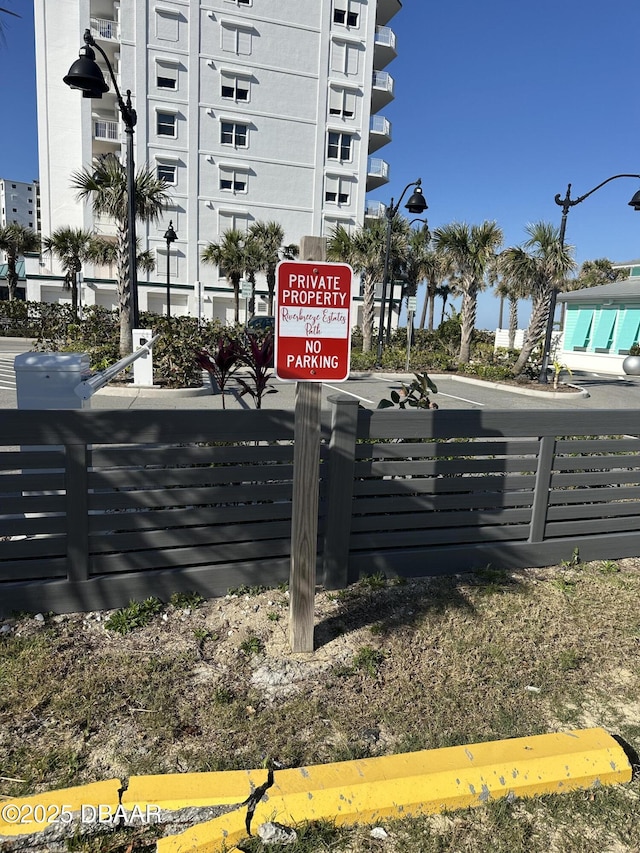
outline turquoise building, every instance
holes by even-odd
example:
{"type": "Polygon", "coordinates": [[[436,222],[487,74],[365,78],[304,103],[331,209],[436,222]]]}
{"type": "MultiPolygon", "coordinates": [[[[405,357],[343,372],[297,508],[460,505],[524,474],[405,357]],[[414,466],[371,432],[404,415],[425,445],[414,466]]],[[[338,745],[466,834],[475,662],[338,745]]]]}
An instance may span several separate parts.
{"type": "Polygon", "coordinates": [[[626,280],[559,294],[557,301],[565,306],[563,330],[557,359],[571,369],[586,370],[611,373],[622,373],[622,362],[634,344],[638,344],[640,337],[640,265],[631,267],[631,276],[626,280]]]}

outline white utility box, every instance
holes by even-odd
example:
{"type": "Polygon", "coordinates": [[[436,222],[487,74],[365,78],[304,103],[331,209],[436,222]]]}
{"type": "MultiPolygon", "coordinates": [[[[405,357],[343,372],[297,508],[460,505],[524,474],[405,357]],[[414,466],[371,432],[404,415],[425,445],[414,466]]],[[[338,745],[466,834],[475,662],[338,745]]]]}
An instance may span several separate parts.
{"type": "Polygon", "coordinates": [[[16,356],[14,362],[16,377],[17,409],[77,409],[90,408],[90,397],[84,401],[73,390],[91,375],[89,357],[87,353],[50,353],[28,352],[16,356]]]}

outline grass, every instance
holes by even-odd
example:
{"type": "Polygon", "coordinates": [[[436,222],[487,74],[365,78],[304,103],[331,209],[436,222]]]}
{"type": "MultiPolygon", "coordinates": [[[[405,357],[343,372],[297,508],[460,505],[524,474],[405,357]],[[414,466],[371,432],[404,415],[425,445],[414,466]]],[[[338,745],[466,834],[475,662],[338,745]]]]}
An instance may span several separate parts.
{"type": "MultiPolygon", "coordinates": [[[[638,749],[640,742],[640,614],[640,560],[571,563],[529,572],[501,572],[488,567],[473,575],[398,583],[374,575],[338,594],[317,594],[316,653],[302,658],[288,653],[287,598],[279,589],[196,603],[183,600],[159,609],[143,602],[101,618],[49,615],[44,624],[24,614],[11,621],[12,631],[0,637],[0,795],[16,796],[119,776],[262,767],[267,757],[289,767],[600,725],[638,749]],[[276,683],[259,681],[265,667],[276,683]],[[115,618],[127,631],[107,629],[115,618]]],[[[305,824],[288,850],[419,853],[507,853],[639,853],[640,781],[623,786],[513,802],[499,801],[477,809],[382,824],[389,837],[383,841],[370,837],[371,827],[346,828],[327,824],[305,824]]],[[[153,849],[153,837],[141,833],[72,841],[69,849],[101,853],[153,849]]],[[[243,848],[251,853],[263,849],[254,838],[243,848]]]]}

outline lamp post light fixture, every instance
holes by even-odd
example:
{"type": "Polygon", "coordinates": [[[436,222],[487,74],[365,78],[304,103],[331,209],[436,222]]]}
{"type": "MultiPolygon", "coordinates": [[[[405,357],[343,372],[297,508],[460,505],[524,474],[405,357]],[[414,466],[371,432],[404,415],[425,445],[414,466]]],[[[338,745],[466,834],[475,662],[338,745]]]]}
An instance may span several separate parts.
{"type": "Polygon", "coordinates": [[[392,227],[392,222],[397,214],[403,198],[410,187],[416,187],[405,206],[411,214],[422,214],[428,207],[421,188],[421,178],[408,184],[404,189],[395,206],[393,197],[385,213],[387,221],[381,300],[377,349],[377,363],[381,362],[383,345],[387,288],[389,280],[389,273],[392,227]]]}
{"type": "Polygon", "coordinates": [[[167,311],[167,317],[171,317],[171,304],[170,281],[170,245],[178,239],[177,235],[172,225],[172,220],[170,220],[169,225],[164,235],[164,238],[166,242],[167,258],[166,277],[166,289],[167,311]]]}
{"type": "Polygon", "coordinates": [[[128,281],[131,303],[132,328],[138,328],[139,322],[137,276],[135,172],[133,141],[134,129],[137,122],[137,115],[132,106],[130,89],[126,93],[126,102],[122,98],[112,66],[105,52],[93,38],[90,29],[84,31],[84,45],[79,52],[79,58],[72,65],[63,80],[70,88],[81,90],[84,97],[99,99],[110,89],[96,60],[94,48],[98,51],[105,61],[115,92],[120,113],[125,126],[126,142],[127,225],[128,243],[128,281]]]}
{"type": "MultiPolygon", "coordinates": [[[[562,214],[559,235],[560,249],[564,250],[567,216],[570,209],[583,201],[603,186],[612,181],[621,178],[633,178],[640,179],[640,174],[628,174],[624,173],[612,176],[606,179],[589,191],[575,199],[571,199],[571,184],[569,184],[564,198],[559,193],[555,195],[555,201],[562,209],[562,214]]],[[[548,318],[546,327],[542,361],[539,377],[539,383],[548,384],[547,372],[550,358],[551,344],[558,289],[554,287],[551,293],[548,318]]],[[[640,190],[638,190],[629,203],[636,211],[640,211],[640,190]]]]}

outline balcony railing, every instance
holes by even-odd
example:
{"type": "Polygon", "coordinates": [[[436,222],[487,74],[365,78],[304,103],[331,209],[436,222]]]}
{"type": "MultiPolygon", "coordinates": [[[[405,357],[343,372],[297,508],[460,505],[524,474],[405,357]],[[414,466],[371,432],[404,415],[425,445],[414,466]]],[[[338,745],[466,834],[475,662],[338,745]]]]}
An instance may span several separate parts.
{"type": "Polygon", "coordinates": [[[369,176],[381,179],[387,182],[389,175],[389,164],[381,158],[370,158],[369,161],[367,173],[369,176]]]}
{"type": "Polygon", "coordinates": [[[394,89],[394,80],[388,72],[378,71],[374,71],[373,76],[373,87],[376,89],[385,91],[392,94],[394,89]]]}
{"type": "Polygon", "coordinates": [[[390,138],[391,136],[391,123],[384,116],[375,115],[371,117],[370,132],[373,133],[381,134],[390,138]]]}
{"type": "Polygon", "coordinates": [[[92,17],[90,21],[92,35],[99,38],[113,41],[117,41],[119,37],[118,28],[118,24],[116,21],[97,17],[92,17]]]}
{"type": "Polygon", "coordinates": [[[377,27],[376,30],[374,40],[374,44],[389,48],[395,51],[396,45],[396,36],[393,30],[388,27],[377,27]]]}
{"type": "Polygon", "coordinates": [[[384,217],[386,212],[387,206],[383,202],[375,201],[367,201],[365,205],[365,217],[378,219],[384,217]]]}
{"type": "Polygon", "coordinates": [[[94,120],[94,138],[98,140],[118,142],[120,137],[119,132],[119,123],[115,121],[97,119],[99,120],[94,120]]]}

